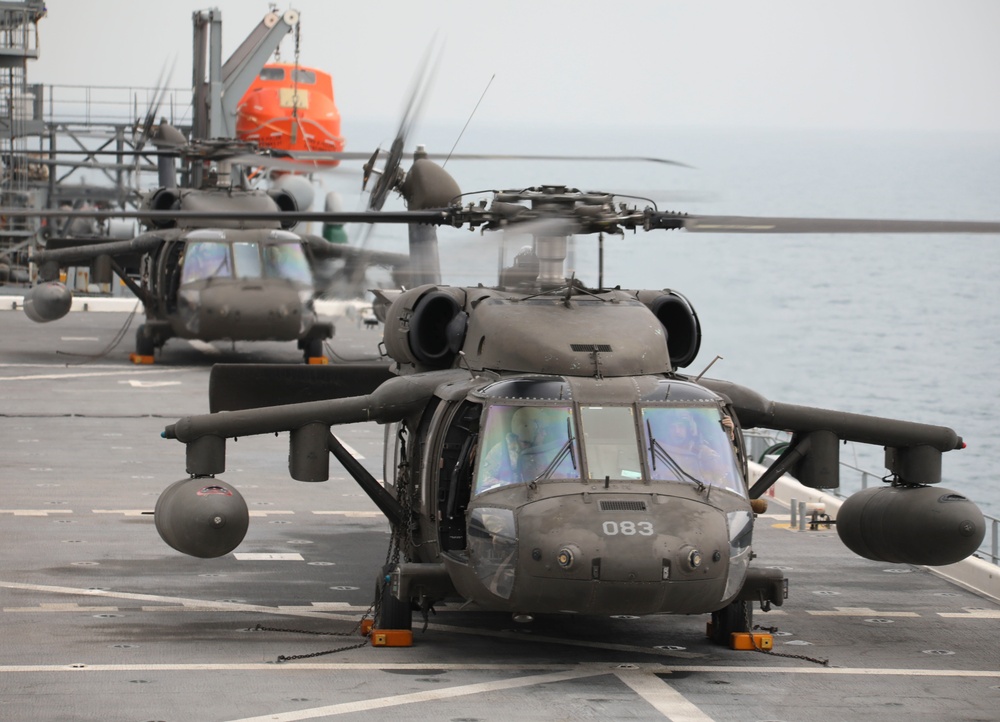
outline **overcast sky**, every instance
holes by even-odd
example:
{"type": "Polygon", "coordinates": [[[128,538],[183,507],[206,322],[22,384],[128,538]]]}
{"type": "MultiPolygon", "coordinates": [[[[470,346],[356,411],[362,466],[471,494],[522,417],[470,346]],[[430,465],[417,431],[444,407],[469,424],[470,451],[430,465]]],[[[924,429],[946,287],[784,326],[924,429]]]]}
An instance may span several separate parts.
{"type": "MultiPolygon", "coordinates": [[[[841,0],[829,2],[719,0],[712,2],[568,2],[561,0],[331,2],[327,0],[298,0],[290,5],[301,12],[301,61],[332,73],[344,120],[397,118],[418,62],[435,33],[444,44],[439,71],[425,113],[426,120],[463,124],[493,75],[495,79],[475,117],[495,123],[748,128],[866,128],[1000,132],[1000,3],[993,0],[841,0]]],[[[48,16],[39,23],[41,58],[29,64],[30,83],[153,86],[163,66],[176,62],[171,85],[180,88],[191,84],[191,12],[215,6],[222,10],[225,59],[266,14],[269,3],[252,0],[158,0],[47,0],[48,16]]],[[[284,58],[292,57],[292,36],[282,44],[284,58]]]]}

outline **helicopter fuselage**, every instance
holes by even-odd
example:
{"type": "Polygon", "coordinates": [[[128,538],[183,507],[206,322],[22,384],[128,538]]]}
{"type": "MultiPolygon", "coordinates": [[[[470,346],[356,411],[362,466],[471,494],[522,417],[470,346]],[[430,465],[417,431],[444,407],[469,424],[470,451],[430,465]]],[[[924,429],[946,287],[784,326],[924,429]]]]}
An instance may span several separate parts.
{"type": "MultiPolygon", "coordinates": [[[[210,341],[297,340],[307,359],[323,357],[323,341],[333,336],[333,323],[316,315],[313,303],[315,289],[310,246],[301,236],[284,229],[278,221],[221,220],[209,227],[198,218],[181,220],[145,219],[151,229],[131,241],[109,242],[41,252],[34,256],[45,281],[26,293],[25,312],[37,323],[61,319],[70,309],[71,292],[55,279],[60,265],[107,256],[122,279],[145,305],[146,322],[137,330],[135,360],[151,361],[156,350],[172,337],[210,341]],[[122,267],[126,259],[137,259],[138,280],[122,267]]],[[[193,189],[161,188],[148,197],[143,211],[190,213],[235,212],[279,212],[296,208],[296,200],[283,190],[273,193],[229,188],[193,189]]]]}
{"type": "MultiPolygon", "coordinates": [[[[225,439],[290,431],[289,474],[298,481],[328,480],[330,452],[387,516],[393,529],[393,561],[380,576],[383,625],[408,624],[411,603],[425,609],[442,600],[459,600],[472,607],[529,616],[548,613],[602,614],[713,613],[713,640],[728,641],[729,632],[747,632],[750,602],[781,605],[787,590],[781,570],[751,565],[753,524],[766,485],[788,470],[813,489],[837,487],[840,439],[885,445],[889,469],[902,480],[840,515],[845,543],[871,559],[893,561],[903,546],[909,563],[947,564],[967,556],[983,537],[982,515],[968,499],[940,488],[940,454],[961,446],[961,439],[949,428],[773,402],[740,385],[679,373],[696,355],[701,336],[696,314],[684,297],[673,291],[586,290],[571,285],[540,291],[426,285],[404,291],[378,293],[375,311],[384,323],[383,341],[394,376],[375,375],[343,392],[312,385],[311,402],[284,404],[307,377],[289,377],[287,388],[219,392],[211,401],[216,413],[182,419],[163,432],[187,444],[187,478],[163,493],[157,511],[161,536],[178,551],[199,556],[220,556],[239,545],[248,515],[245,501],[215,476],[225,470],[225,439]],[[348,453],[330,430],[333,425],[374,421],[386,426],[383,486],[348,453]],[[787,451],[748,489],[748,463],[740,431],[743,424],[795,430],[787,451]],[[887,539],[883,534],[885,514],[914,521],[887,539]],[[211,524],[217,518],[239,520],[232,530],[211,524]]],[[[213,386],[219,391],[225,372],[213,369],[213,386]]]]}
{"type": "Polygon", "coordinates": [[[480,608],[525,613],[644,614],[655,613],[702,613],[726,606],[742,588],[751,554],[752,519],[741,446],[721,423],[728,415],[720,398],[700,386],[663,376],[604,379],[540,375],[485,376],[457,399],[454,392],[469,385],[448,383],[420,415],[387,427],[386,488],[414,512],[421,524],[408,541],[407,555],[417,563],[401,567],[411,597],[423,583],[446,576],[458,596],[480,608]]]}
{"type": "MultiPolygon", "coordinates": [[[[234,340],[295,340],[311,337],[314,326],[322,323],[313,309],[313,289],[311,272],[300,237],[287,231],[268,229],[194,229],[180,231],[146,259],[143,276],[151,303],[147,309],[147,328],[159,343],[171,336],[208,341],[221,339],[234,340]]],[[[325,338],[333,334],[327,326],[318,337],[325,338]]]]}

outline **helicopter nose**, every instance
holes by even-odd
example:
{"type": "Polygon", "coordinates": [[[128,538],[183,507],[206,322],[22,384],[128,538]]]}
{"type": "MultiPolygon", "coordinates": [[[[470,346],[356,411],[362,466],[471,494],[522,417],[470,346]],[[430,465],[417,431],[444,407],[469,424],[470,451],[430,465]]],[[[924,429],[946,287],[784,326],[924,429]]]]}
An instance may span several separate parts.
{"type": "Polygon", "coordinates": [[[259,281],[229,286],[218,285],[204,289],[201,294],[197,313],[200,323],[200,334],[210,338],[237,338],[243,340],[293,340],[298,338],[301,332],[303,317],[302,303],[297,290],[284,283],[271,284],[259,281]]]}
{"type": "Polygon", "coordinates": [[[557,601],[563,611],[570,601],[574,611],[582,613],[618,613],[697,612],[723,599],[730,562],[728,518],[722,510],[692,498],[657,495],[590,494],[540,499],[521,508],[518,515],[519,561],[527,590],[536,598],[534,605],[522,604],[521,608],[538,610],[539,597],[557,601]]]}

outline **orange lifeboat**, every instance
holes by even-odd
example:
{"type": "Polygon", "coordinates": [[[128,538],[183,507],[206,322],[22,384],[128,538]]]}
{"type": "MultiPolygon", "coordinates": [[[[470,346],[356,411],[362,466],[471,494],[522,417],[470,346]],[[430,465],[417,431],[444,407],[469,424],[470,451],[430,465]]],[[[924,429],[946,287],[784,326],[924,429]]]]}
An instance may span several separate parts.
{"type": "MultiPolygon", "coordinates": [[[[341,117],[335,104],[331,75],[313,68],[277,63],[266,65],[244,95],[238,107],[236,132],[239,139],[257,143],[260,148],[284,151],[339,152],[344,149],[344,138],[340,135],[341,117]]],[[[337,160],[320,162],[330,168],[339,164],[337,160]]]]}

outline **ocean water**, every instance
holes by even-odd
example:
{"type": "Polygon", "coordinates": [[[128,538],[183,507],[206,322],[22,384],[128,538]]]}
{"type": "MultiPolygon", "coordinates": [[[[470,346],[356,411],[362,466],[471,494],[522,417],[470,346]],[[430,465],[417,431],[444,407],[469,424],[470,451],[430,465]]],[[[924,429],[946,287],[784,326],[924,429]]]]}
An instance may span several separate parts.
{"type": "MultiPolygon", "coordinates": [[[[688,296],[700,318],[704,339],[699,356],[687,370],[698,373],[718,354],[709,375],[747,385],[774,400],[949,426],[962,436],[969,448],[944,455],[942,485],[967,495],[993,516],[1000,517],[1000,431],[1000,237],[965,235],[714,235],[659,231],[605,239],[605,284],[633,288],[673,288],[688,296]]],[[[586,190],[630,193],[654,199],[659,207],[696,213],[916,219],[1000,219],[1000,134],[956,135],[939,133],[722,131],[656,129],[562,129],[471,128],[456,150],[478,152],[641,155],[677,159],[693,167],[679,168],[648,163],[542,162],[528,161],[450,162],[447,167],[465,191],[557,183],[586,190]]],[[[495,280],[496,244],[468,230],[444,229],[440,232],[444,281],[463,284],[495,280]]],[[[586,237],[578,243],[572,264],[583,281],[596,284],[596,238],[586,237]]],[[[881,474],[884,470],[882,448],[847,444],[842,459],[881,474]]],[[[455,143],[456,129],[428,128],[411,138],[433,150],[447,151],[455,143]]],[[[387,248],[405,248],[405,230],[379,226],[370,243],[387,248]]],[[[345,126],[350,148],[362,149],[389,142],[368,125],[355,135],[345,126]]],[[[347,209],[362,202],[343,189],[347,209]]]]}

